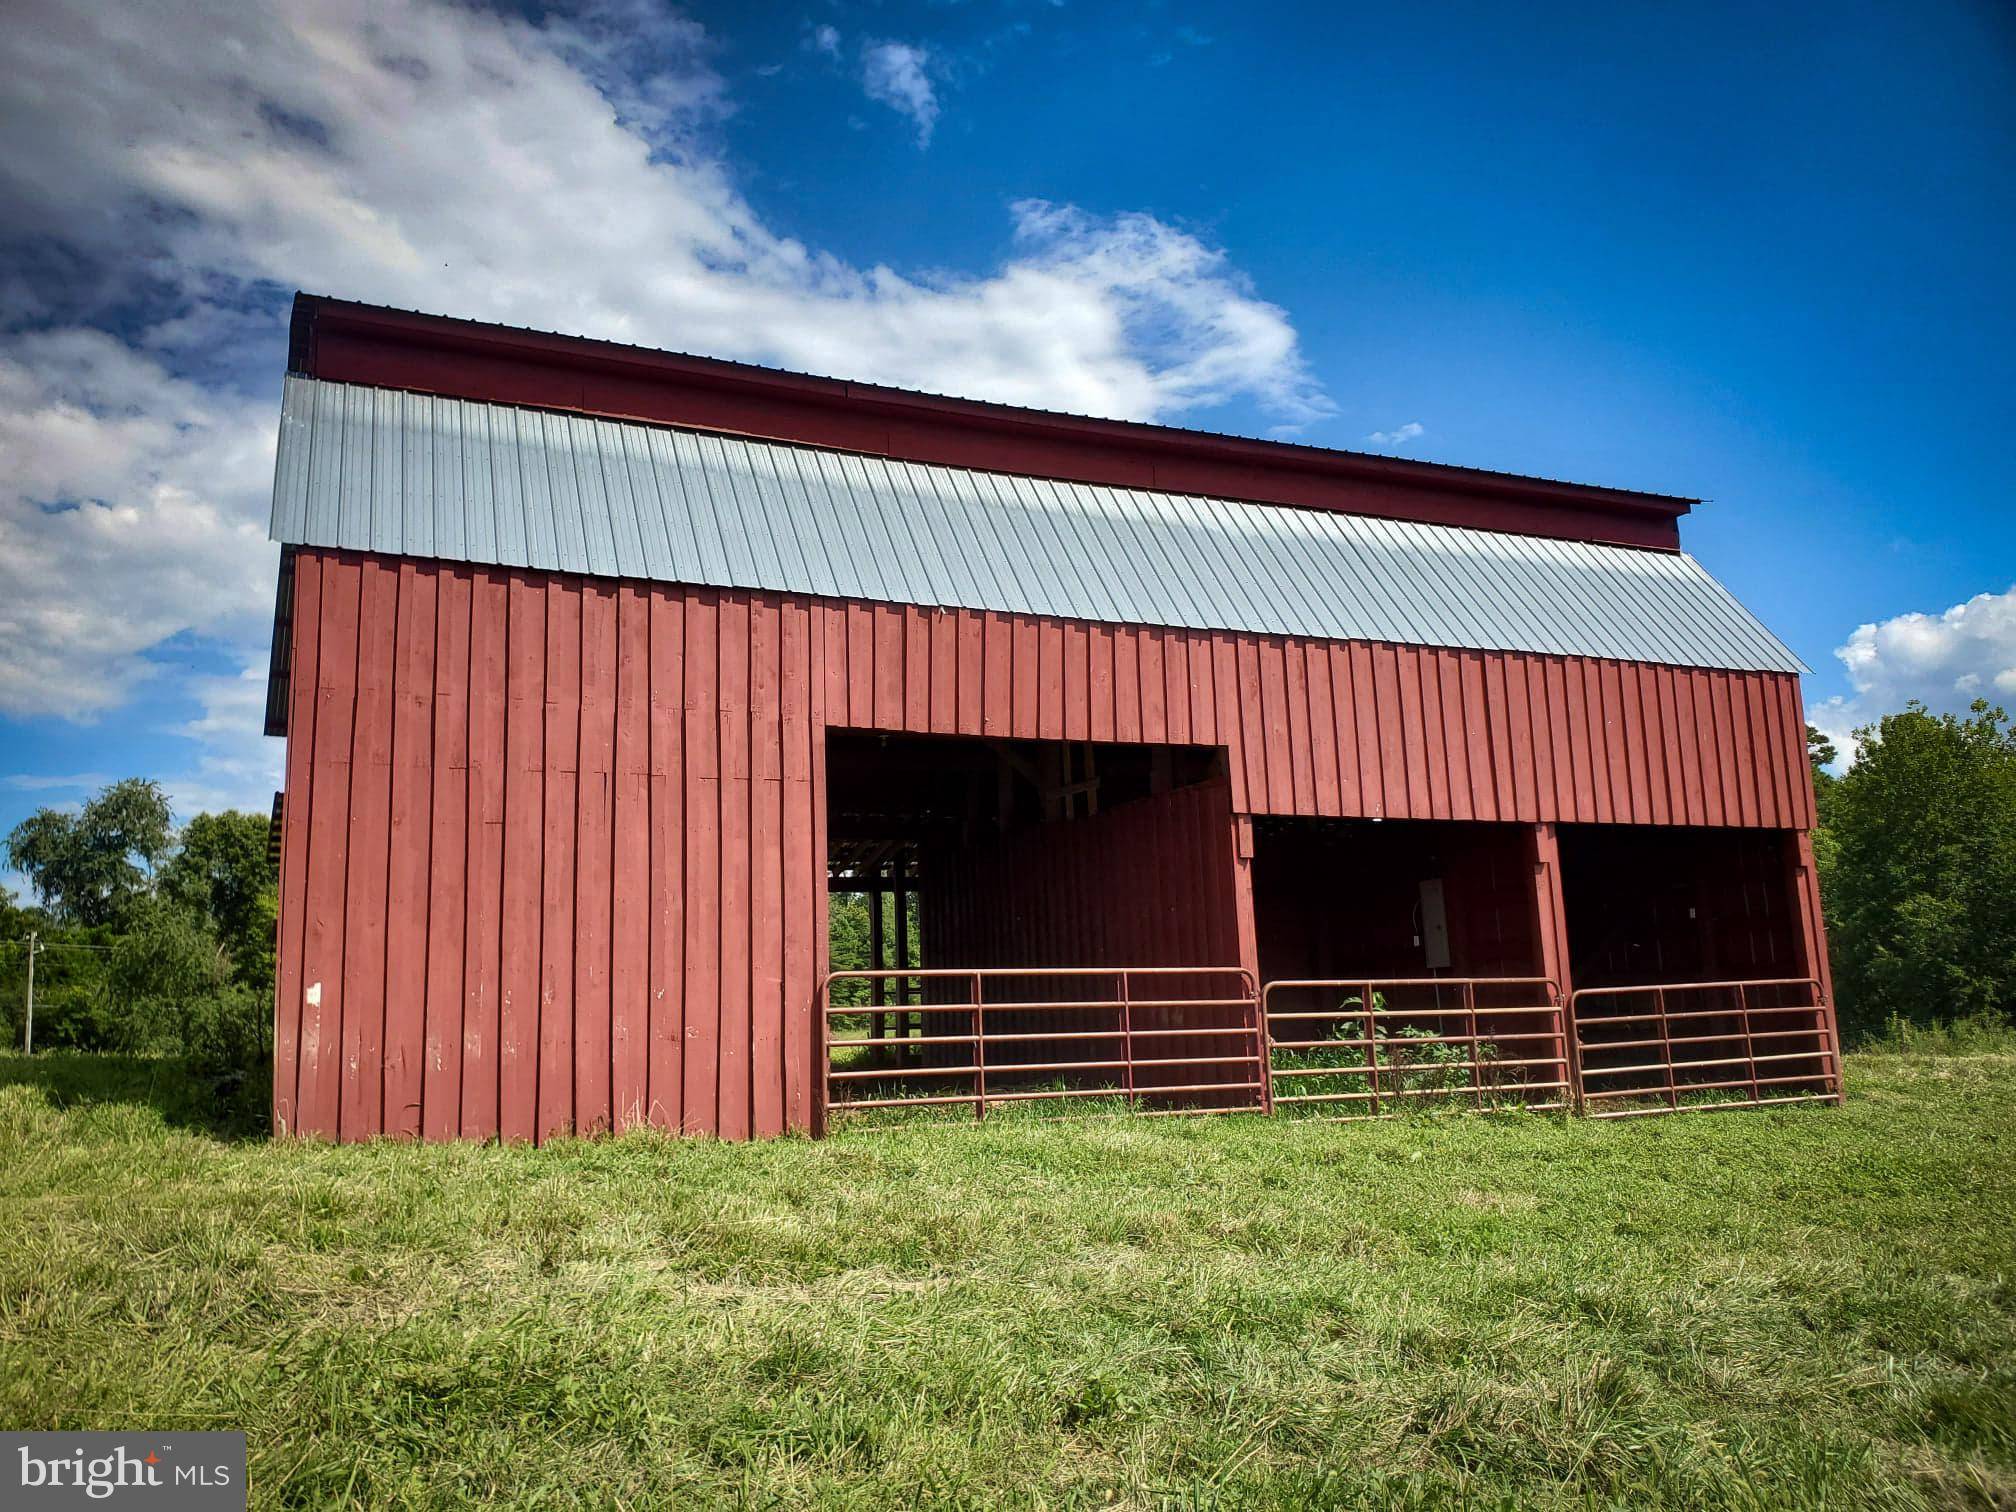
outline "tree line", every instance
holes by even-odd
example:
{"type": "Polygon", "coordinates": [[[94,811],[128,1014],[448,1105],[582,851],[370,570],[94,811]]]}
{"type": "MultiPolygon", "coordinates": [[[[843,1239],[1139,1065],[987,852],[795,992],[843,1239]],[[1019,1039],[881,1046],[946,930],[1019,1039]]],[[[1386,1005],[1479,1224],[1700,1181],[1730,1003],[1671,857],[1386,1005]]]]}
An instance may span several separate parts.
{"type": "Polygon", "coordinates": [[[28,937],[36,937],[33,1044],[42,1047],[180,1055],[222,1119],[253,1123],[263,1118],[270,1067],[270,1032],[277,917],[277,877],[269,856],[269,822],[265,816],[234,811],[200,814],[178,827],[159,783],[134,777],[108,785],[74,814],[46,807],[19,823],[5,840],[10,862],[33,886],[37,906],[25,907],[0,890],[0,1011],[15,1046],[24,1042],[28,937]]]}
{"type": "Polygon", "coordinates": [[[1850,1042],[1879,1034],[1894,1022],[1921,1025],[1979,1018],[2006,1023],[2016,1016],[2016,734],[2004,710],[1977,699],[1966,715],[1933,715],[1918,703],[1858,730],[1856,762],[1838,778],[1825,769],[1839,753],[1819,732],[1808,729],[1819,819],[1815,842],[1841,1025],[1850,1042]]]}

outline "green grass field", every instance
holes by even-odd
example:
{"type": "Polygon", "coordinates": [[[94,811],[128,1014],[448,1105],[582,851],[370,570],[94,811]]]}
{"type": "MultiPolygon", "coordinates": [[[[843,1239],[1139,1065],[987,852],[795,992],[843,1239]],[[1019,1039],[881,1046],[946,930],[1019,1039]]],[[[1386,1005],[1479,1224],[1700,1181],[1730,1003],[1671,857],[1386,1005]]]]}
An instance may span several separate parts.
{"type": "Polygon", "coordinates": [[[1597,1123],[1528,1116],[1338,1126],[1243,1117],[913,1128],[738,1147],[646,1137],[530,1149],[229,1143],[188,1115],[167,1064],[82,1057],[0,1058],[0,1425],[247,1429],[254,1505],[785,1506],[2016,1506],[2016,1043],[1989,1041],[1960,1052],[1852,1056],[1847,1107],[1597,1123]]]}

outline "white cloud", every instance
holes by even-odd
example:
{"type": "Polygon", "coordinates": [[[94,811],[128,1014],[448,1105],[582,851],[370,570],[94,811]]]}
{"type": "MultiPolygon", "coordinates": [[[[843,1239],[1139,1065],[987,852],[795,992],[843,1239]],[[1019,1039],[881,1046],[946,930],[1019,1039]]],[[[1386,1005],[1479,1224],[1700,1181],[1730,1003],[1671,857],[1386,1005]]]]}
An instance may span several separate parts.
{"type": "Polygon", "coordinates": [[[941,109],[929,76],[930,55],[924,47],[891,40],[867,44],[862,51],[862,84],[869,98],[887,106],[910,119],[917,128],[919,149],[928,147],[941,109]]]}
{"type": "Polygon", "coordinates": [[[201,714],[174,731],[196,741],[198,754],[194,766],[162,780],[177,816],[234,808],[257,812],[269,811],[272,793],[282,786],[282,745],[262,736],[268,666],[263,658],[248,661],[238,673],[193,678],[190,689],[203,708],[201,714]]]}
{"type": "MultiPolygon", "coordinates": [[[[541,23],[425,0],[192,0],[172,7],[16,0],[0,41],[0,186],[11,246],[39,251],[0,268],[6,310],[40,328],[0,335],[0,712],[89,718],[119,707],[153,668],[144,653],[177,633],[199,632],[256,661],[271,605],[275,552],[264,540],[284,328],[281,295],[298,287],[391,304],[1079,413],[1154,420],[1243,396],[1290,425],[1330,413],[1283,310],[1260,299],[1221,251],[1149,215],[1098,216],[1032,199],[1009,207],[1009,255],[991,270],[921,276],[851,263],[773,231],[737,191],[712,132],[730,106],[699,27],[641,0],[541,23]]],[[[190,783],[243,796],[269,783],[247,690],[198,685],[209,712],[189,730],[214,762],[190,783]]],[[[928,134],[937,107],[919,50],[877,64],[891,102],[928,134]]]]}
{"type": "Polygon", "coordinates": [[[7,786],[24,791],[57,791],[76,790],[94,792],[115,780],[108,774],[100,772],[84,772],[72,774],[11,774],[4,779],[7,786]]]}
{"type": "Polygon", "coordinates": [[[1915,611],[1858,627],[1834,654],[1845,666],[1854,693],[1824,700],[1808,710],[1808,721],[1825,732],[1848,760],[1855,747],[1853,730],[1900,709],[1914,698],[1935,712],[1961,712],[1978,697],[2016,707],[2016,585],[2001,593],[1983,593],[1934,615],[1915,611]]]}
{"type": "Polygon", "coordinates": [[[836,28],[829,24],[821,23],[813,28],[810,38],[810,45],[817,51],[836,58],[840,50],[840,34],[836,28]]]}
{"type": "Polygon", "coordinates": [[[277,552],[264,539],[274,445],[273,404],[223,396],[169,376],[154,359],[96,331],[70,329],[19,336],[0,343],[0,712],[91,719],[121,705],[151,669],[141,654],[179,631],[251,630],[270,609],[277,552]]]}
{"type": "Polygon", "coordinates": [[[1419,422],[1409,421],[1390,431],[1375,431],[1365,437],[1366,442],[1379,446],[1399,446],[1418,437],[1425,433],[1425,427],[1419,422]]]}

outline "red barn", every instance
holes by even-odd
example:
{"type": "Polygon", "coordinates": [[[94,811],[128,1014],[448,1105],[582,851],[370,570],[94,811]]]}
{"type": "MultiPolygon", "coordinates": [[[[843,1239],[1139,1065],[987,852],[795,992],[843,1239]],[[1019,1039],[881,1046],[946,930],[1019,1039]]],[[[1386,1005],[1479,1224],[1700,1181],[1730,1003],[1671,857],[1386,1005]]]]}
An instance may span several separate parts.
{"type": "Polygon", "coordinates": [[[1839,1068],[1809,831],[1815,820],[1795,657],[1679,547],[1684,499],[973,402],[303,296],[295,306],[272,524],[283,547],[267,730],[286,737],[274,1121],[285,1133],[529,1139],[645,1124],[739,1138],[821,1128],[842,1111],[1097,1099],[1146,1113],[1251,1108],[1364,1115],[1420,1097],[1630,1113],[1836,1098],[1839,1068]],[[829,897],[865,893],[875,967],[829,979],[829,897]]]}

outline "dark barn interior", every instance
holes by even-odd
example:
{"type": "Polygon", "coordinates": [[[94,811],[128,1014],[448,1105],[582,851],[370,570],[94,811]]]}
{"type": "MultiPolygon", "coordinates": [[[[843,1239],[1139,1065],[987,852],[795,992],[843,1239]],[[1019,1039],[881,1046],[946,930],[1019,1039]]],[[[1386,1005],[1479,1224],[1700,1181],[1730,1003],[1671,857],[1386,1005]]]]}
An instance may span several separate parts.
{"type": "Polygon", "coordinates": [[[1221,754],[1207,748],[833,733],[828,739],[829,887],[868,896],[870,970],[891,975],[833,981],[828,1003],[868,1011],[831,1015],[835,1076],[894,1094],[893,1082],[923,1082],[957,1104],[985,1072],[990,1099],[1043,1101],[1118,1095],[1151,1102],[1255,1101],[1256,1026],[1241,975],[1233,820],[1221,754]]]}

